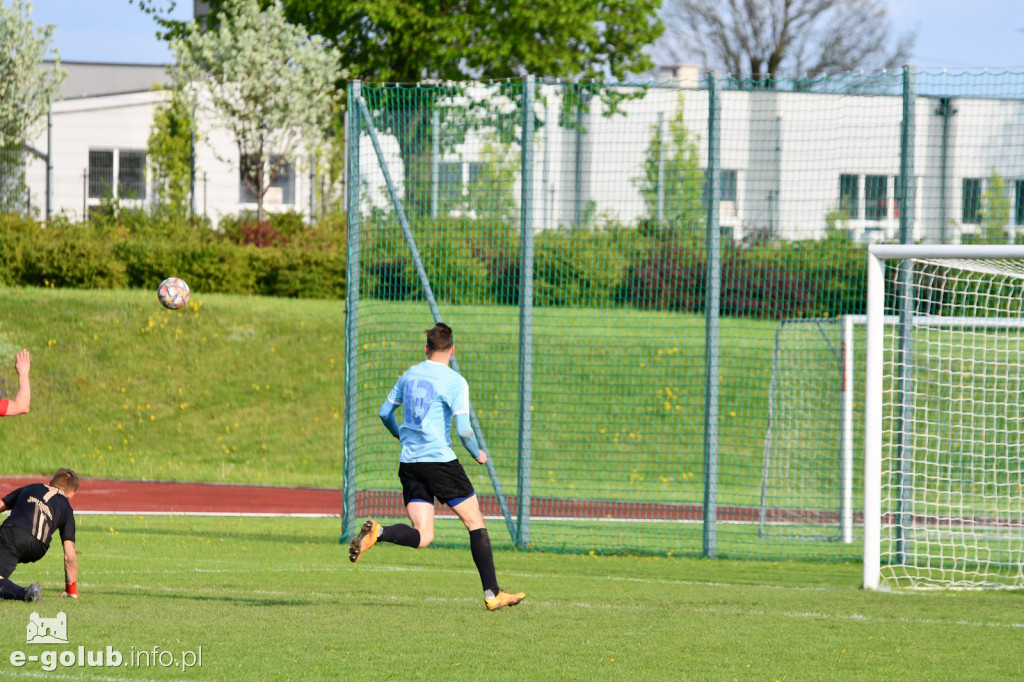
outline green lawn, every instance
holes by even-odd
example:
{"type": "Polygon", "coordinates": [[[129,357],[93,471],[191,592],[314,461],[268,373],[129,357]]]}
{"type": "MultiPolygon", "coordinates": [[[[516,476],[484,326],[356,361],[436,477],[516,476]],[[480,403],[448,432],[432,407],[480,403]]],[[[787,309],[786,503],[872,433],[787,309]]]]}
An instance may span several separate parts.
{"type": "MultiPolygon", "coordinates": [[[[345,365],[344,303],[194,293],[190,306],[178,312],[159,307],[154,292],[5,288],[0,323],[0,394],[14,392],[13,354],[24,346],[33,352],[33,408],[30,416],[4,421],[0,434],[0,472],[42,474],[69,465],[86,477],[258,483],[339,488],[342,484],[345,365]]],[[[654,311],[546,308],[535,310],[530,492],[532,496],[701,505],[704,485],[704,323],[701,317],[654,311]]],[[[772,344],[776,325],[774,321],[722,320],[718,504],[757,505],[760,493],[772,344]]],[[[456,329],[457,358],[467,379],[489,451],[507,497],[518,494],[519,365],[517,308],[509,306],[442,305],[442,312],[456,329]]],[[[424,302],[361,301],[357,364],[356,486],[360,489],[395,490],[396,447],[377,419],[377,409],[400,372],[422,357],[423,329],[433,324],[424,302]]],[[[691,526],[648,549],[664,554],[700,546],[699,529],[691,526]]],[[[835,545],[797,543],[794,555],[836,557],[835,545]]],[[[824,492],[825,504],[838,504],[834,461],[823,459],[833,493],[824,492]]],[[[483,467],[468,466],[478,490],[489,493],[493,486],[483,467]]],[[[612,545],[616,530],[596,544],[609,550],[633,551],[636,542],[612,545]]],[[[768,545],[756,541],[738,555],[763,557],[768,545]]],[[[562,549],[565,544],[552,537],[550,547],[562,549]]]]}
{"type": "Polygon", "coordinates": [[[999,592],[866,593],[858,589],[861,568],[854,564],[819,564],[497,552],[495,559],[502,585],[528,593],[523,605],[493,613],[486,612],[466,541],[459,548],[414,550],[381,544],[353,566],[337,541],[338,519],[79,516],[82,599],[58,600],[62,564],[56,550],[37,564],[19,567],[14,578],[44,582],[43,604],[4,603],[6,627],[0,629],[0,676],[47,677],[40,662],[11,665],[10,651],[38,656],[52,650],[57,678],[128,679],[484,679],[593,680],[1014,679],[1024,673],[1017,646],[1023,621],[1018,594],[999,592]],[[33,611],[48,619],[62,610],[67,614],[68,645],[27,645],[25,628],[33,611]],[[142,665],[115,668],[60,665],[60,652],[105,651],[107,646],[142,665]],[[202,666],[181,671],[182,651],[197,654],[202,646],[202,666]],[[172,667],[157,666],[153,649],[166,652],[172,667]]]}
{"type": "Polygon", "coordinates": [[[234,296],[194,294],[190,306],[177,312],[162,309],[153,292],[18,289],[0,289],[4,303],[0,317],[0,390],[14,394],[13,354],[22,347],[32,350],[33,404],[30,416],[5,421],[0,432],[0,468],[6,473],[45,473],[60,465],[75,467],[83,476],[195,481],[218,481],[339,487],[344,399],[343,303],[234,296]]]}

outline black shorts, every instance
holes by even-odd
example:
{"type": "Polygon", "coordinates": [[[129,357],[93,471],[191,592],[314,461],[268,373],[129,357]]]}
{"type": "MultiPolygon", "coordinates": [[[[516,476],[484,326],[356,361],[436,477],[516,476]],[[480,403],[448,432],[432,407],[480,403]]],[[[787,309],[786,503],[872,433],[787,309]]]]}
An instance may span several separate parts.
{"type": "Polygon", "coordinates": [[[14,571],[18,563],[31,563],[37,561],[46,553],[47,547],[29,532],[19,527],[8,525],[0,526],[0,577],[9,578],[14,571]]]}
{"type": "Polygon", "coordinates": [[[402,483],[404,503],[406,507],[412,500],[433,503],[435,498],[439,501],[452,507],[475,495],[475,491],[459,460],[452,460],[447,462],[400,463],[398,475],[402,483]]]}

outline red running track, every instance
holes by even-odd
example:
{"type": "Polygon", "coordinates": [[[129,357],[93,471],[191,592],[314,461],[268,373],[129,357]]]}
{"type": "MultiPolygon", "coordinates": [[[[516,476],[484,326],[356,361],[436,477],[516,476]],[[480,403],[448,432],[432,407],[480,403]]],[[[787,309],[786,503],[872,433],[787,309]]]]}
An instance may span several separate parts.
{"type": "MultiPolygon", "coordinates": [[[[80,488],[73,499],[73,507],[77,513],[136,513],[254,515],[283,516],[340,516],[342,505],[342,494],[340,490],[225,484],[163,482],[83,478],[80,488]]],[[[29,483],[48,482],[49,476],[0,476],[0,496],[29,483]]]]}
{"type": "MultiPolygon", "coordinates": [[[[342,490],[232,484],[141,481],[110,479],[84,479],[72,505],[77,513],[116,513],[288,516],[340,516],[342,509],[342,490]]],[[[628,502],[623,501],[534,498],[531,502],[531,516],[539,518],[644,520],[700,522],[704,516],[700,505],[690,504],[628,502]]],[[[357,491],[356,508],[361,516],[401,516],[403,512],[401,492],[397,490],[382,491],[357,491]]],[[[764,521],[794,523],[838,523],[837,511],[769,509],[764,521]]],[[[720,522],[756,523],[759,519],[757,508],[736,506],[718,506],[716,514],[720,522]]],[[[0,496],[28,483],[48,481],[48,477],[0,476],[0,496]]],[[[501,518],[502,512],[493,495],[480,495],[482,508],[486,516],[501,518]]],[[[511,515],[517,515],[515,498],[508,500],[511,515]]],[[[452,515],[447,508],[439,505],[438,514],[442,516],[452,515]]]]}

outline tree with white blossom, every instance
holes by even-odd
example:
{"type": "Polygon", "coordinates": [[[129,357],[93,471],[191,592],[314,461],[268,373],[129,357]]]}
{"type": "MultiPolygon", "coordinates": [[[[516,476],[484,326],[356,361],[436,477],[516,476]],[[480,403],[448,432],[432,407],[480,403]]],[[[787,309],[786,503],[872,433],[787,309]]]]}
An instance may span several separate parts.
{"type": "Polygon", "coordinates": [[[36,26],[31,19],[32,5],[22,0],[16,0],[8,5],[0,2],[0,210],[12,208],[20,204],[24,189],[23,174],[24,149],[29,138],[45,117],[65,75],[59,64],[57,53],[53,51],[53,68],[48,68],[43,63],[53,38],[54,28],[52,24],[36,26]]]}
{"type": "Polygon", "coordinates": [[[315,149],[321,142],[337,106],[337,83],[343,76],[338,56],[319,36],[310,36],[304,28],[287,22],[281,4],[277,1],[261,11],[259,0],[230,0],[216,25],[204,26],[194,21],[170,44],[178,65],[172,75],[189,95],[196,109],[198,121],[207,120],[231,132],[237,144],[243,182],[256,198],[258,223],[264,221],[264,198],[286,161],[315,149]]]}

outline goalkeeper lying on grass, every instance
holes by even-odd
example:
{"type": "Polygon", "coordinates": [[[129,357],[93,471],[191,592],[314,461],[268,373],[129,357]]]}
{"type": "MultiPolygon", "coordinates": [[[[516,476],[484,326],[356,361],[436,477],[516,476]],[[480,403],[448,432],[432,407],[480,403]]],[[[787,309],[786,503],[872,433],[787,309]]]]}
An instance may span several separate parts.
{"type": "Polygon", "coordinates": [[[18,564],[38,561],[48,550],[54,531],[59,529],[64,551],[65,577],[65,591],[60,595],[77,598],[77,554],[75,546],[75,518],[70,502],[80,485],[79,477],[71,469],[59,468],[48,484],[35,483],[16,489],[1,499],[0,512],[10,510],[10,514],[0,527],[0,598],[27,601],[40,601],[41,587],[37,581],[26,588],[11,582],[10,577],[18,564]]]}

